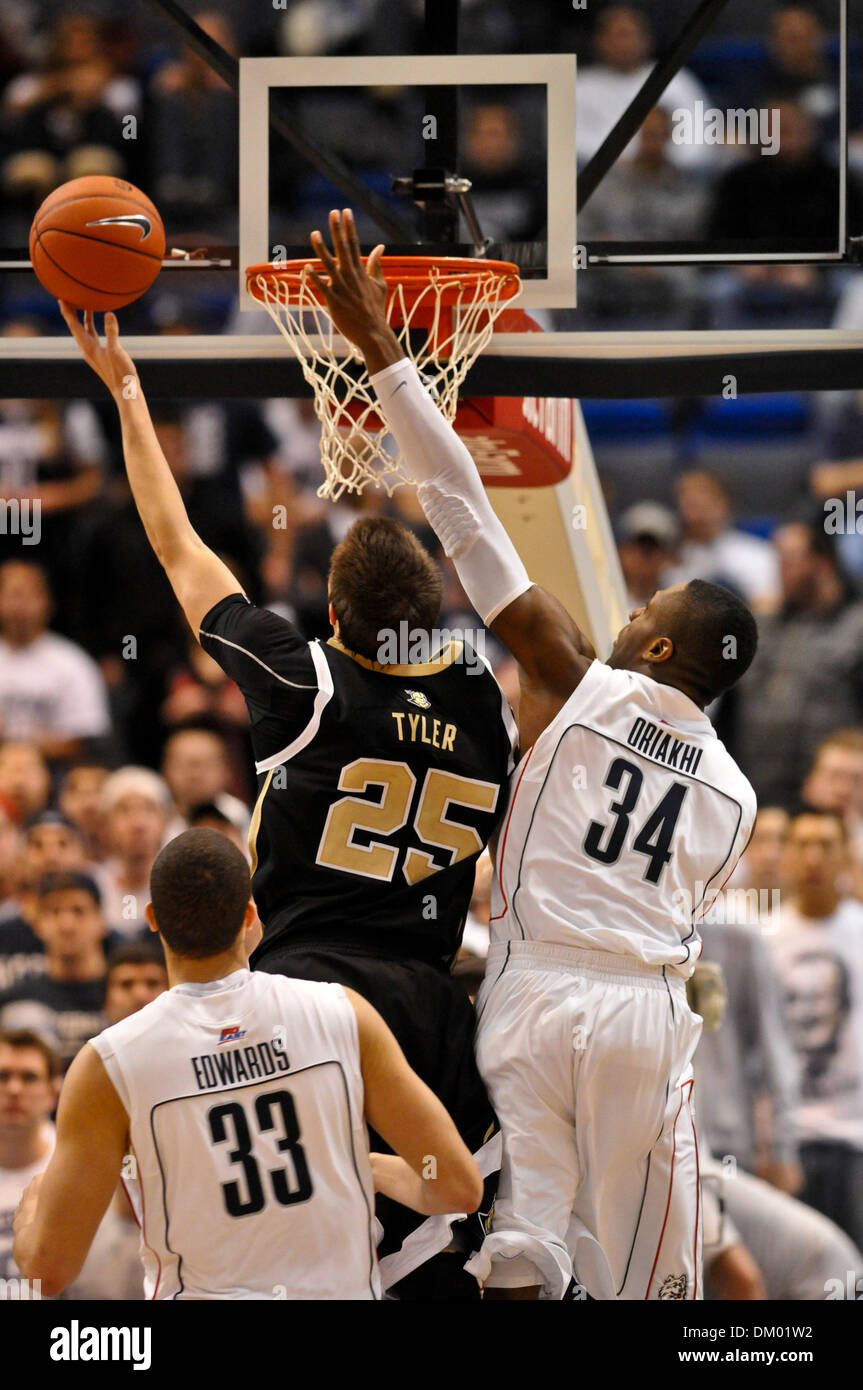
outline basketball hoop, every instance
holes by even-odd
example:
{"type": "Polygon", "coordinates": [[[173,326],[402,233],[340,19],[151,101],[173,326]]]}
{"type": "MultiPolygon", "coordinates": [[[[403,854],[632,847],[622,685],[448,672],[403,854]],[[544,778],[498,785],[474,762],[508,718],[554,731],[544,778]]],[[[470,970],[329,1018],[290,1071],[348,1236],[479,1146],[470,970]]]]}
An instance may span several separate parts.
{"type": "MultiPolygon", "coordinates": [[[[322,427],[321,451],[325,477],[317,495],[336,501],[345,490],[360,493],[371,481],[391,495],[396,486],[412,482],[379,414],[374,393],[360,353],[336,333],[324,302],[308,272],[310,267],[325,275],[321,261],[297,259],[247,267],[247,291],[265,307],[298,358],[305,377],[314,390],[315,410],[322,427]]],[[[450,257],[383,257],[380,263],[388,287],[386,317],[448,422],[454,421],[461,386],[471,365],[490,341],[498,315],[521,291],[518,266],[507,262],[450,257]],[[413,330],[425,330],[421,344],[410,339],[413,330]]]]}

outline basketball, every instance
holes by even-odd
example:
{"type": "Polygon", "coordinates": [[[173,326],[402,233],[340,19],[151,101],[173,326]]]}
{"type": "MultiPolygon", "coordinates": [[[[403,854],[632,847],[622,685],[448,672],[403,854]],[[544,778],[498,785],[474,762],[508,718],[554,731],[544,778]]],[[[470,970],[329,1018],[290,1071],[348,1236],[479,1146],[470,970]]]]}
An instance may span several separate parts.
{"type": "Polygon", "coordinates": [[[48,292],[80,309],[104,311],[118,309],[136,300],[149,288],[159,272],[166,247],[162,219],[151,200],[135,186],[119,178],[99,175],[73,179],[53,191],[42,203],[32,222],[28,246],[35,275],[48,292]]]}

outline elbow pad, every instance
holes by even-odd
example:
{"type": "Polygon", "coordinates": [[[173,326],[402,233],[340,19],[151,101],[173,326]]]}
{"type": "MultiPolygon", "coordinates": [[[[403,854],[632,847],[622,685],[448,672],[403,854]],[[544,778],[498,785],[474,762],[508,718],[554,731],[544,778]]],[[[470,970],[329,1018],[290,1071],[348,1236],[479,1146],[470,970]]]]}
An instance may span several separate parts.
{"type": "Polygon", "coordinates": [[[453,560],[467,596],[485,624],[490,624],[508,604],[532,586],[529,576],[509,536],[493,510],[469,451],[428,395],[412,362],[406,357],[371,378],[384,417],[417,484],[419,501],[447,556],[453,560]]]}

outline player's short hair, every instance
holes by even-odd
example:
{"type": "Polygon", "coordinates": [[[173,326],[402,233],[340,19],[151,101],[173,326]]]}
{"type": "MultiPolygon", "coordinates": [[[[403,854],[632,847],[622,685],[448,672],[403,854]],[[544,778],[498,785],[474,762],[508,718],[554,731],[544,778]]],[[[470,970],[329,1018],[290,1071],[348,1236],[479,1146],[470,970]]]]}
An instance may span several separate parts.
{"type": "Polygon", "coordinates": [[[734,685],[747,671],[756,652],[758,637],[756,620],[745,602],[730,590],[713,582],[696,579],[689,582],[680,597],[676,639],[692,656],[695,668],[694,677],[701,689],[705,704],[709,703],[734,685]]]}
{"type": "Polygon", "coordinates": [[[0,1047],[6,1046],[14,1050],[32,1049],[40,1053],[46,1065],[47,1079],[52,1080],[61,1074],[62,1068],[60,1057],[40,1034],[30,1029],[18,1028],[20,1029],[0,1029],[0,1047]]]}
{"type": "Polygon", "coordinates": [[[199,960],[226,951],[237,938],[251,894],[249,865],[243,855],[225,835],[212,829],[200,827],[182,832],[163,847],[155,861],[150,876],[151,901],[158,929],[165,942],[177,955],[199,960]]]}
{"type": "Polygon", "coordinates": [[[329,579],[329,596],[339,623],[340,639],[347,648],[373,660],[379,659],[383,632],[391,630],[401,631],[399,624],[406,621],[408,630],[428,631],[433,628],[439,614],[442,592],[440,572],[429,554],[410,530],[392,517],[363,517],[356,522],[333,553],[329,579]]]}

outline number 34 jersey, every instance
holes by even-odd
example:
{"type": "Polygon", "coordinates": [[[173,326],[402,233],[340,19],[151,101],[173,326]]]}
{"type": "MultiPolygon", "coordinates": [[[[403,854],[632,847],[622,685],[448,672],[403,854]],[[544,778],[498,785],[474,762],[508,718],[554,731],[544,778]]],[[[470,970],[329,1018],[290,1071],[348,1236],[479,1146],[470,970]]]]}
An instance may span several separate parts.
{"type": "Polygon", "coordinates": [[[146,1297],[153,1299],[373,1299],[382,1296],[374,1244],[374,1196],[364,1118],[364,1097],[355,1014],[341,986],[241,970],[217,982],[178,984],[149,1005],[91,1040],[129,1116],[131,1153],[124,1162],[124,1182],[140,1222],[146,1297]]]}
{"type": "Polygon", "coordinates": [[[628,955],[688,977],[702,948],[696,926],[731,873],[751,834],[756,810],[755,793],[717,736],[707,716],[682,692],[635,673],[594,662],[574,692],[516,769],[500,836],[492,903],[492,940],[527,940],[628,955]]]}

